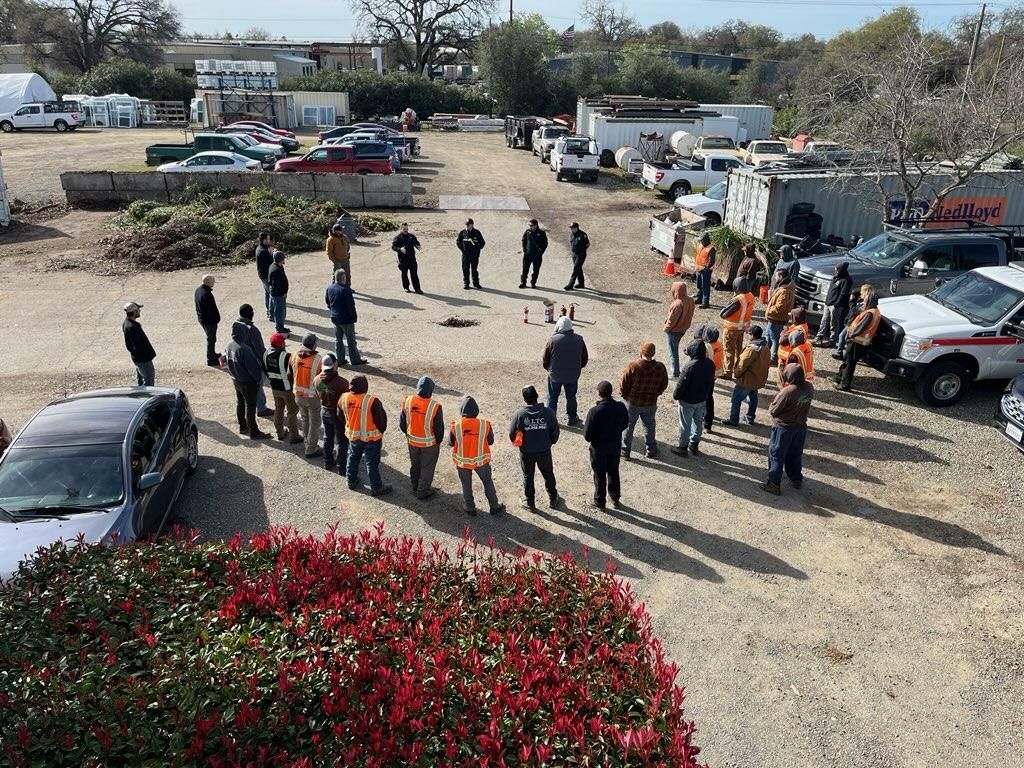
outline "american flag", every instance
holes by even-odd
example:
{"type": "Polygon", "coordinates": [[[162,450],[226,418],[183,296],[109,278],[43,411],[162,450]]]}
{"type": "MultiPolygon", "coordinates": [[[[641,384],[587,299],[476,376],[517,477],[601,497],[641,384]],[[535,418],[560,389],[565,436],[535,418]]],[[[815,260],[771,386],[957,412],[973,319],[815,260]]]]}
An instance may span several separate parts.
{"type": "Polygon", "coordinates": [[[571,25],[561,33],[561,41],[564,43],[572,43],[574,40],[575,32],[574,25],[571,25]]]}

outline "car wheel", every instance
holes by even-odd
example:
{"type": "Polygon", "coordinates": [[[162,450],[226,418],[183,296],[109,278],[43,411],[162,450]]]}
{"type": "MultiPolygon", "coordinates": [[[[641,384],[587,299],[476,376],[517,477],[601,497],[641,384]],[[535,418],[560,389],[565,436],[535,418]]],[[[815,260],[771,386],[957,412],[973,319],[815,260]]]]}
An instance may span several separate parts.
{"type": "Polygon", "coordinates": [[[560,182],[563,181],[563,177],[561,173],[560,172],[556,172],[556,181],[560,182]]]}
{"type": "Polygon", "coordinates": [[[56,120],[53,126],[58,132],[66,132],[68,129],[68,123],[63,120],[56,120]]]}
{"type": "Polygon", "coordinates": [[[970,372],[960,364],[952,361],[937,361],[926,369],[922,377],[915,385],[916,394],[923,401],[932,407],[946,407],[954,405],[962,399],[970,387],[972,378],[970,372]]]}
{"type": "Polygon", "coordinates": [[[717,227],[721,225],[721,220],[720,216],[716,213],[709,213],[705,215],[706,226],[711,227],[717,227]]]}
{"type": "Polygon", "coordinates": [[[14,125],[9,121],[0,122],[0,131],[3,131],[5,133],[10,133],[14,131],[14,125]]]}
{"type": "Polygon", "coordinates": [[[186,440],[185,450],[186,460],[187,474],[191,475],[195,473],[198,467],[199,456],[198,447],[198,431],[193,427],[186,440]]]}
{"type": "Polygon", "coordinates": [[[689,182],[681,181],[673,184],[669,190],[670,196],[674,199],[691,193],[691,188],[689,182]]]}

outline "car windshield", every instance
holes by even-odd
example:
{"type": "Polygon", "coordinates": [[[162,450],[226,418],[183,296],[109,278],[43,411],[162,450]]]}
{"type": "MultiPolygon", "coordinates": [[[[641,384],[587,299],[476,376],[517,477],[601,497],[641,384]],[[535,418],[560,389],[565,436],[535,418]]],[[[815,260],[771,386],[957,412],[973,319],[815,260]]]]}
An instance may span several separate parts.
{"type": "Polygon", "coordinates": [[[953,310],[966,317],[976,324],[988,326],[996,323],[1024,300],[1024,293],[974,272],[970,272],[947,282],[928,295],[929,298],[953,310]]]}
{"type": "Polygon", "coordinates": [[[849,252],[853,257],[877,266],[890,267],[898,265],[907,255],[918,247],[918,243],[887,233],[883,233],[860,244],[849,252]]]}
{"type": "Polygon", "coordinates": [[[232,134],[239,138],[242,142],[250,146],[255,146],[258,142],[254,139],[248,135],[244,134],[232,134]]]}
{"type": "Polygon", "coordinates": [[[724,181],[716,184],[709,188],[703,193],[705,197],[716,200],[725,200],[727,183],[724,181]]]}
{"type": "Polygon", "coordinates": [[[77,508],[106,508],[119,504],[124,498],[122,444],[101,444],[88,446],[24,448],[12,447],[0,465],[0,506],[12,514],[44,507],[73,511],[77,508]]]}
{"type": "Polygon", "coordinates": [[[787,148],[785,144],[780,142],[762,142],[755,145],[754,152],[760,154],[787,154],[787,148]]]}
{"type": "Polygon", "coordinates": [[[568,129],[560,127],[554,127],[550,128],[545,128],[542,135],[546,138],[553,138],[562,136],[568,134],[568,129]]]}
{"type": "Polygon", "coordinates": [[[705,138],[702,142],[702,147],[705,149],[734,149],[735,145],[733,141],[727,137],[719,137],[717,138],[705,138]]]}

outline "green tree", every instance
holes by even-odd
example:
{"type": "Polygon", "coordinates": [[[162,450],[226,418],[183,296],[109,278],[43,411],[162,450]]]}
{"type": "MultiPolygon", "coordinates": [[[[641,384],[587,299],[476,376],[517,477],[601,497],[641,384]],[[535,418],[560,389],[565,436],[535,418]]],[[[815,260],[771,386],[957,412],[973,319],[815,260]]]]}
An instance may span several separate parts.
{"type": "Polygon", "coordinates": [[[111,93],[125,93],[138,98],[162,101],[172,101],[187,102],[193,97],[196,86],[195,78],[188,78],[170,69],[154,69],[146,65],[124,59],[115,59],[99,65],[80,76],[77,83],[78,92],[93,95],[103,95],[111,93]]]}
{"type": "Polygon", "coordinates": [[[699,102],[720,103],[730,102],[731,92],[731,83],[727,74],[709,69],[697,69],[685,68],[680,70],[682,97],[699,102]]]}
{"type": "Polygon", "coordinates": [[[650,45],[633,43],[625,46],[621,58],[619,69],[622,85],[625,92],[655,97],[677,98],[683,96],[682,68],[674,61],[663,56],[662,51],[650,45]]]}
{"type": "Polygon", "coordinates": [[[754,60],[740,72],[733,95],[735,103],[749,103],[773,101],[777,93],[775,79],[771,75],[771,68],[764,61],[754,60]]]}
{"type": "Polygon", "coordinates": [[[490,94],[497,103],[499,112],[509,114],[542,112],[546,105],[550,75],[546,64],[557,51],[559,42],[557,33],[544,20],[540,14],[530,14],[486,29],[481,35],[476,48],[482,76],[486,80],[490,94]]]}

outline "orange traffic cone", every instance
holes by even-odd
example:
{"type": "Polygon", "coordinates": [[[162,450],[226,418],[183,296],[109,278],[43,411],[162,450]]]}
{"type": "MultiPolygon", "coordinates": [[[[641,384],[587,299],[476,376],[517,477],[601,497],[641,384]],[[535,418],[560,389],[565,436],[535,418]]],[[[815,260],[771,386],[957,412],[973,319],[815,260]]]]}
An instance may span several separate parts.
{"type": "Polygon", "coordinates": [[[669,276],[674,277],[676,273],[675,270],[675,265],[673,260],[670,257],[666,262],[665,266],[663,270],[663,276],[669,276]]]}

